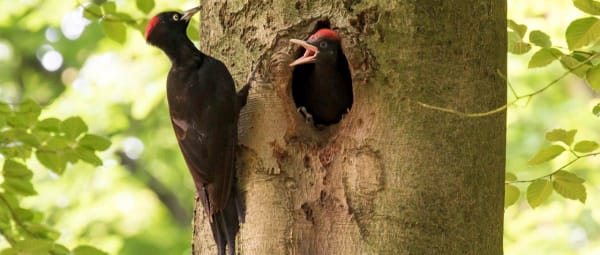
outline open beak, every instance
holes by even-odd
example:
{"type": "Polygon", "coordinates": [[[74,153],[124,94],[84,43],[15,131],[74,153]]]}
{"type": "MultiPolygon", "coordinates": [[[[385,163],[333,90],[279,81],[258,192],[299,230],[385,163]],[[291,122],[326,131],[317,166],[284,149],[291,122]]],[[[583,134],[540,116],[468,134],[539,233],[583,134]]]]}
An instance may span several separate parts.
{"type": "Polygon", "coordinates": [[[189,21],[193,15],[200,11],[201,7],[202,6],[198,6],[184,12],[183,15],[181,19],[186,20],[184,21],[189,21]]]}
{"type": "Polygon", "coordinates": [[[304,54],[302,56],[291,63],[290,66],[294,66],[304,64],[310,63],[314,63],[317,59],[317,56],[319,52],[319,49],[315,46],[305,41],[296,39],[290,39],[290,43],[296,44],[304,48],[305,50],[304,54]]]}

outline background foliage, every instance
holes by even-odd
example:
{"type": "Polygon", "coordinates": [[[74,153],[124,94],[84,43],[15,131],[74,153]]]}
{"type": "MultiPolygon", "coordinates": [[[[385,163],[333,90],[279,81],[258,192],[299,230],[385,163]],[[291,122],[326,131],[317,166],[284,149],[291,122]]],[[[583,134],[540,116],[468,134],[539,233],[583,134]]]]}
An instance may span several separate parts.
{"type": "MultiPolygon", "coordinates": [[[[0,148],[2,167],[0,202],[0,229],[4,238],[0,240],[0,247],[9,248],[2,255],[38,246],[62,255],[68,249],[77,254],[101,254],[87,245],[92,245],[112,254],[189,254],[191,231],[190,225],[194,191],[173,136],[164,99],[166,73],[169,67],[167,59],[156,49],[146,45],[142,34],[149,17],[161,10],[180,10],[194,7],[198,1],[104,0],[82,1],[36,0],[0,0],[0,87],[0,101],[11,103],[11,107],[0,103],[0,148]],[[100,137],[110,137],[111,147],[100,137]]],[[[597,91],[600,87],[600,69],[595,58],[599,28],[600,3],[589,0],[561,1],[509,1],[509,46],[508,80],[519,99],[508,108],[507,205],[505,216],[505,254],[600,254],[600,212],[592,210],[599,207],[600,172],[594,170],[600,159],[594,156],[600,140],[597,91]],[[574,73],[557,80],[570,68],[574,73]]],[[[197,40],[196,22],[187,33],[197,40]]]]}

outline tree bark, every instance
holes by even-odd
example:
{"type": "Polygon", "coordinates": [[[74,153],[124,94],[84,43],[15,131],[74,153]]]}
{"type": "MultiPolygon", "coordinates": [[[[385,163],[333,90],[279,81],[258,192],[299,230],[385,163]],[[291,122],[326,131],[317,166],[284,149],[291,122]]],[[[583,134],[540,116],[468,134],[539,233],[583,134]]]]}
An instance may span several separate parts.
{"type": "MultiPolygon", "coordinates": [[[[256,70],[248,103],[241,113],[239,130],[240,140],[238,171],[246,205],[246,218],[238,236],[238,254],[502,254],[503,198],[505,155],[505,112],[480,118],[467,118],[419,106],[418,102],[469,112],[483,112],[506,104],[506,82],[496,71],[506,72],[506,1],[383,1],[337,0],[327,1],[305,0],[235,1],[203,0],[200,50],[223,61],[230,69],[239,87],[244,84],[249,73],[256,70]],[[318,130],[305,122],[296,110],[291,94],[291,69],[287,66],[297,48],[288,41],[292,38],[305,39],[312,31],[316,22],[325,17],[329,18],[333,28],[340,33],[344,50],[353,76],[354,106],[339,124],[318,130]]],[[[193,246],[194,254],[217,254],[201,204],[196,204],[193,246]]]]}

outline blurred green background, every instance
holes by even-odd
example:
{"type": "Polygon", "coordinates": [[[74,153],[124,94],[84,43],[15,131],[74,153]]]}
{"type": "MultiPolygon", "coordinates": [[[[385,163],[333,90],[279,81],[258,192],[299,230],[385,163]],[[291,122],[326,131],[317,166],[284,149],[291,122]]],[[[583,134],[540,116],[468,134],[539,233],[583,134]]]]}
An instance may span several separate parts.
{"type": "MultiPolygon", "coordinates": [[[[102,153],[104,166],[96,168],[83,164],[72,165],[60,179],[39,166],[35,168],[36,187],[40,195],[25,200],[25,206],[45,212],[49,223],[61,231],[60,242],[70,247],[80,244],[91,244],[113,254],[190,254],[191,218],[194,189],[174,139],[165,139],[173,136],[164,99],[166,74],[170,64],[158,49],[146,45],[141,33],[149,15],[136,8],[136,1],[116,0],[118,10],[128,14],[141,24],[126,29],[126,40],[113,40],[104,34],[101,23],[83,18],[80,2],[57,0],[0,0],[0,100],[13,102],[21,98],[31,98],[44,106],[43,117],[64,118],[75,115],[81,116],[93,132],[111,137],[113,144],[110,150],[102,153]]],[[[553,195],[545,204],[533,210],[524,199],[507,209],[505,215],[505,254],[600,254],[600,212],[593,208],[600,208],[598,158],[587,158],[567,169],[586,179],[587,196],[586,204],[553,195]]],[[[548,164],[531,167],[525,164],[537,150],[548,143],[544,141],[544,133],[555,128],[578,129],[578,139],[599,140],[600,120],[591,113],[591,108],[600,101],[581,79],[571,75],[529,102],[523,101],[508,109],[507,170],[516,174],[521,179],[533,178],[547,174],[564,163],[568,155],[564,155],[548,164]]],[[[571,1],[509,0],[508,5],[508,18],[527,25],[530,30],[539,29],[551,35],[554,44],[566,46],[564,39],[565,29],[571,20],[586,15],[575,8],[571,1]]],[[[556,62],[546,68],[526,69],[532,53],[508,56],[508,79],[520,95],[542,88],[565,70],[556,62]]],[[[158,1],[152,12],[192,8],[198,1],[158,1]]],[[[1,240],[0,248],[7,245],[1,240]]]]}

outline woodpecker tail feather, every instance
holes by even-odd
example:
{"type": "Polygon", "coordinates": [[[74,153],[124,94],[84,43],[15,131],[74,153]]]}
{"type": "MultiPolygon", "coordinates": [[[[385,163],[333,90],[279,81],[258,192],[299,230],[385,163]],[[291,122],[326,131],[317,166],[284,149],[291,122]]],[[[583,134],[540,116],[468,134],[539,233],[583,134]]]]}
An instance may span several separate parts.
{"type": "Polygon", "coordinates": [[[236,250],[235,246],[236,236],[239,230],[240,223],[244,223],[244,211],[241,197],[236,184],[230,198],[227,203],[227,205],[223,210],[212,215],[212,218],[210,223],[212,232],[218,247],[218,255],[226,255],[226,246],[229,255],[234,255],[236,250]]]}

